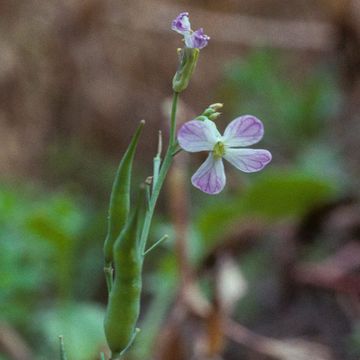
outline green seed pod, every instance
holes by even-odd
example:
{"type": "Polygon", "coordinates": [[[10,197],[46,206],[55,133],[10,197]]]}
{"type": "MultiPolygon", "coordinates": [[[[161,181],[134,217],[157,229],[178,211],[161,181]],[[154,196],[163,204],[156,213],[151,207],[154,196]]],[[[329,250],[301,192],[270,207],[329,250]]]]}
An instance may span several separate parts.
{"type": "Polygon", "coordinates": [[[143,257],[139,242],[143,219],[143,207],[144,194],[141,192],[141,199],[138,203],[134,214],[115,242],[114,247],[114,254],[115,276],[109,297],[108,305],[104,322],[105,335],[112,354],[112,359],[118,359],[131,345],[137,332],[136,325],[139,316],[140,308],[140,300],[142,284],[141,271],[142,273],[143,257]]]}
{"type": "Polygon", "coordinates": [[[179,66],[177,71],[173,79],[173,90],[178,93],[179,93],[186,89],[188,85],[192,75],[195,69],[199,55],[199,48],[191,48],[185,47],[179,51],[179,66]]]}
{"type": "Polygon", "coordinates": [[[141,131],[145,122],[142,120],[139,125],[122,159],[119,165],[113,185],[110,199],[110,203],[108,217],[108,231],[104,246],[105,265],[107,266],[111,265],[113,258],[113,249],[114,243],[117,238],[127,222],[130,209],[130,189],[132,165],[137,145],[141,131]]]}

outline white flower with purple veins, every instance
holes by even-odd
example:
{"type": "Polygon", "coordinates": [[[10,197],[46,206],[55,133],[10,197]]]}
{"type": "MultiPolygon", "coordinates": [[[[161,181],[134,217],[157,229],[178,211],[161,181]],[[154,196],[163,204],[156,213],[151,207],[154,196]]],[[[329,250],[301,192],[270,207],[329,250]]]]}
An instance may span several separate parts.
{"type": "Polygon", "coordinates": [[[191,178],[192,183],[195,187],[208,194],[217,194],[223,190],[226,182],[226,179],[222,157],[238,169],[247,173],[260,171],[271,161],[272,157],[270,152],[266,150],[260,149],[240,148],[258,143],[262,139],[264,132],[264,128],[262,122],[254,116],[246,115],[237,118],[228,124],[223,135],[219,133],[214,122],[207,119],[203,121],[198,120],[194,120],[187,122],[180,127],[178,134],[178,142],[182,149],[189,152],[209,151],[209,155],[205,161],[191,178]]]}
{"type": "Polygon", "coordinates": [[[196,48],[201,49],[205,47],[210,39],[210,36],[205,35],[203,29],[201,28],[195,31],[191,30],[191,25],[189,19],[189,12],[183,12],[178,15],[176,19],[173,19],[171,29],[179,33],[184,36],[185,45],[189,48],[196,48]]]}

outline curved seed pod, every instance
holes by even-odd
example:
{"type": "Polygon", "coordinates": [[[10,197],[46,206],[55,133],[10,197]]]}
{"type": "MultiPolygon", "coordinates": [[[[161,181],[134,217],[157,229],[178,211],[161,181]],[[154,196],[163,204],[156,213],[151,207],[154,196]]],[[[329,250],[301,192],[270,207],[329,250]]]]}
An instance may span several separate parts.
{"type": "Polygon", "coordinates": [[[116,359],[122,355],[131,345],[137,333],[136,325],[140,310],[140,299],[142,283],[141,275],[143,262],[139,240],[143,219],[143,207],[144,193],[140,194],[141,201],[138,202],[135,213],[117,239],[114,245],[114,254],[115,276],[112,288],[110,294],[104,322],[105,333],[107,341],[112,353],[112,359],[116,359]]]}
{"type": "Polygon", "coordinates": [[[132,165],[137,145],[141,131],[145,122],[143,119],[139,125],[122,159],[119,165],[113,185],[110,199],[110,203],[108,217],[108,231],[104,246],[104,250],[105,264],[109,265],[113,260],[113,249],[114,243],[127,221],[130,208],[130,190],[132,165]]]}

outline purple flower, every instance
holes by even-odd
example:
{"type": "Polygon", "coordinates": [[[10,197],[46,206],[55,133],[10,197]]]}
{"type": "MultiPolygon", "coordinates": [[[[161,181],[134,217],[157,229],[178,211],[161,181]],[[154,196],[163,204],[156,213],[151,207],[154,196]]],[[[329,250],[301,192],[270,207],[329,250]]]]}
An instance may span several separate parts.
{"type": "Polygon", "coordinates": [[[190,48],[196,48],[201,49],[205,47],[210,39],[210,37],[204,34],[203,29],[201,28],[189,34],[185,34],[184,37],[186,46],[190,48]]]}
{"type": "Polygon", "coordinates": [[[179,33],[184,36],[185,45],[189,48],[196,48],[201,49],[205,47],[210,39],[210,37],[204,34],[203,28],[201,28],[195,31],[191,30],[191,25],[189,19],[189,12],[181,12],[172,22],[171,29],[179,33]]]}
{"type": "Polygon", "coordinates": [[[189,152],[209,151],[209,155],[205,161],[191,178],[192,183],[195,187],[208,194],[217,194],[223,190],[226,180],[222,158],[229,162],[238,169],[244,172],[256,172],[261,170],[271,161],[272,157],[269,151],[261,149],[238,148],[255,144],[262,139],[264,132],[264,128],[262,122],[254,116],[246,115],[237,118],[230,122],[226,128],[223,136],[219,133],[214,122],[207,119],[203,121],[195,120],[190,121],[183,124],[178,133],[178,141],[182,149],[189,152]]]}
{"type": "Polygon", "coordinates": [[[191,27],[189,19],[189,13],[187,12],[181,12],[177,17],[177,18],[172,21],[172,27],[171,25],[172,30],[173,30],[183,35],[190,32],[191,31],[191,27]]]}

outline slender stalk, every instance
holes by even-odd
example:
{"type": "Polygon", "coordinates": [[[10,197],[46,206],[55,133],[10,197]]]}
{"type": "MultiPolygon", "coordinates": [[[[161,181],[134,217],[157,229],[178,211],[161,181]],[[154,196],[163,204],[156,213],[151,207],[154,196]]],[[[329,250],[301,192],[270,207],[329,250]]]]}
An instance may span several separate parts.
{"type": "Polygon", "coordinates": [[[61,334],[59,337],[60,354],[60,360],[67,360],[67,356],[65,351],[64,340],[63,336],[61,334]]]}
{"type": "Polygon", "coordinates": [[[176,141],[176,117],[177,105],[179,93],[175,92],[174,92],[172,105],[170,123],[170,134],[169,145],[168,149],[174,145],[176,141]]]}
{"type": "Polygon", "coordinates": [[[168,239],[168,235],[166,234],[164,235],[157,241],[146,250],[143,254],[144,257],[147,254],[159,245],[159,244],[168,239]]]}
{"type": "Polygon", "coordinates": [[[144,223],[141,235],[140,243],[141,249],[141,253],[144,253],[150,229],[152,219],[156,204],[158,198],[163,184],[171,164],[173,156],[174,149],[176,145],[176,119],[177,105],[179,93],[174,92],[170,120],[170,134],[168,147],[162,164],[159,173],[157,180],[154,186],[149,205],[149,207],[146,212],[145,217],[144,223]]]}

